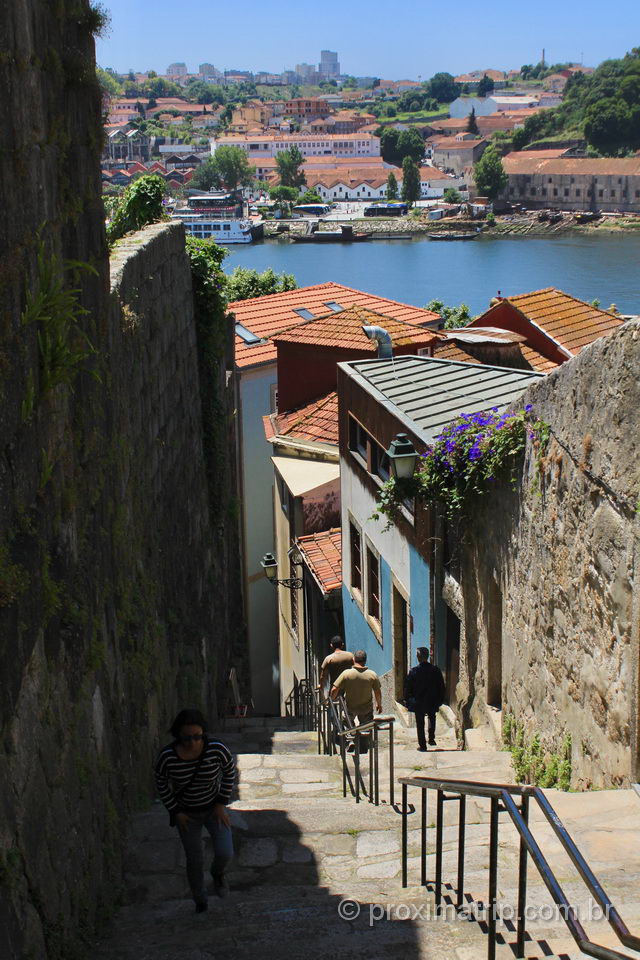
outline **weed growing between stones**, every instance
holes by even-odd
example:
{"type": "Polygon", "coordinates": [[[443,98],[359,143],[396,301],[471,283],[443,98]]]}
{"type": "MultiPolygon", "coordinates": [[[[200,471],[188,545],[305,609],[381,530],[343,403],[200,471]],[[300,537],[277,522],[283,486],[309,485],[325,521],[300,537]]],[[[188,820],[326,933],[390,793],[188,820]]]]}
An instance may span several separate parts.
{"type": "Polygon", "coordinates": [[[517,782],[531,784],[545,788],[556,787],[565,791],[570,790],[572,769],[571,760],[572,739],[570,734],[566,735],[560,748],[556,753],[543,750],[540,737],[537,733],[528,742],[525,736],[524,725],[516,721],[512,715],[504,714],[502,735],[504,747],[511,753],[517,782]]]}

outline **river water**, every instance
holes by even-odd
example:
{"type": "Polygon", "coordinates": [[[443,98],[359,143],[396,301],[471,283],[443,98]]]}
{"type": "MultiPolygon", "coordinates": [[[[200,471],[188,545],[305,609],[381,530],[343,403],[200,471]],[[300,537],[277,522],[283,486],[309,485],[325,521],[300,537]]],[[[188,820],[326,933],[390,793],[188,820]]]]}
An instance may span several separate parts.
{"type": "Polygon", "coordinates": [[[230,245],[224,269],[229,272],[239,265],[262,271],[268,267],[294,274],[299,287],[332,281],[418,306],[437,298],[450,305],[466,302],[474,314],[482,312],[499,290],[504,295],[522,293],[553,286],[584,300],[600,299],[603,309],[614,303],[622,313],[640,313],[640,235],[613,236],[571,235],[554,238],[480,237],[470,242],[432,242],[427,239],[386,241],[378,240],[352,244],[300,244],[278,241],[268,241],[244,245],[230,245]]]}

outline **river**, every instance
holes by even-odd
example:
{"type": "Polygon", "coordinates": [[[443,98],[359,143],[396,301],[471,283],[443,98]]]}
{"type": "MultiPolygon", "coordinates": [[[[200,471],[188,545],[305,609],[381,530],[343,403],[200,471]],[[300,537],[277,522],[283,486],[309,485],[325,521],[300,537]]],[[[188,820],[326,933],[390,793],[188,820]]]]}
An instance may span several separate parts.
{"type": "Polygon", "coordinates": [[[586,301],[598,298],[605,309],[613,302],[622,313],[640,313],[640,235],[600,236],[574,234],[553,238],[481,237],[471,242],[432,242],[427,239],[400,241],[373,240],[354,244],[300,244],[278,241],[229,246],[225,268],[228,273],[239,265],[262,271],[268,267],[294,274],[299,287],[331,281],[422,307],[434,297],[452,305],[467,303],[474,314],[482,312],[499,290],[505,296],[553,286],[586,301]]]}

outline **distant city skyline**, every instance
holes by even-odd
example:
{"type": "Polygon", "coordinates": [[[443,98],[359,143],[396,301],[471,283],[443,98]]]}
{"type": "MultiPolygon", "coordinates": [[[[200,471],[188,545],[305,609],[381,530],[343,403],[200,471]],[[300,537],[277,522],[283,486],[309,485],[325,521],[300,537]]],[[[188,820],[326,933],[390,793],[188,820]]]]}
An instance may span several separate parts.
{"type": "Polygon", "coordinates": [[[241,7],[212,5],[203,0],[187,0],[178,6],[165,0],[104,0],[111,19],[110,30],[97,41],[97,59],[100,66],[113,68],[119,72],[153,70],[163,74],[170,63],[184,62],[193,74],[202,62],[213,63],[218,70],[233,69],[279,73],[303,62],[318,65],[321,50],[337,51],[342,73],[388,79],[427,78],[444,69],[454,74],[480,68],[511,69],[538,62],[544,47],[548,62],[582,62],[593,67],[604,59],[619,57],[640,41],[640,7],[635,0],[618,0],[614,16],[603,18],[601,5],[592,0],[538,1],[534,17],[529,9],[514,7],[511,0],[496,0],[490,9],[480,15],[476,2],[461,0],[449,18],[428,4],[411,10],[405,20],[402,9],[391,20],[386,4],[354,0],[348,5],[329,0],[322,7],[322,24],[317,24],[317,7],[308,0],[282,0],[271,7],[266,18],[263,4],[248,0],[241,7]]]}

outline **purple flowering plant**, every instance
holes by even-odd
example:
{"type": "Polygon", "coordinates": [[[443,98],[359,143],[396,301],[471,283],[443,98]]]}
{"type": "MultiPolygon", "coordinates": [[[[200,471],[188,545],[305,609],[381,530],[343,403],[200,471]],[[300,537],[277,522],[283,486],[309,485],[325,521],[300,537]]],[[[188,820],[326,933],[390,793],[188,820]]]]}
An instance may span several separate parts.
{"type": "Polygon", "coordinates": [[[423,454],[413,477],[409,480],[389,480],[381,493],[378,505],[379,512],[391,517],[395,515],[399,505],[409,497],[424,501],[439,501],[449,517],[459,516],[473,499],[490,491],[498,480],[506,481],[515,487],[521,470],[521,456],[529,439],[539,451],[547,446],[549,425],[531,415],[532,405],[528,404],[517,412],[507,412],[496,407],[480,412],[464,413],[445,427],[428,450],[423,454]]]}

